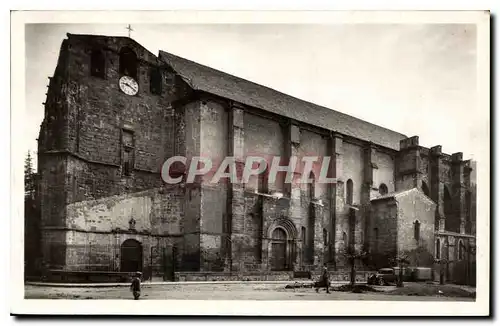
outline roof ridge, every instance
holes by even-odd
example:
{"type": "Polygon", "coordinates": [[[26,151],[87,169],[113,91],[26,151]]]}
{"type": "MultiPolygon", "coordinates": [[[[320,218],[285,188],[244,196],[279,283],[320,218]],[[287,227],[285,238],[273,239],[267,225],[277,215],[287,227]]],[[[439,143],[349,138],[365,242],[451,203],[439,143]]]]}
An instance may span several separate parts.
{"type": "Polygon", "coordinates": [[[283,92],[275,89],[241,77],[232,74],[197,62],[180,56],[160,49],[159,52],[159,58],[162,53],[184,60],[202,67],[237,79],[244,82],[253,84],[253,85],[265,88],[274,92],[276,92],[293,99],[298,100],[311,105],[335,112],[350,118],[356,119],[362,122],[388,131],[402,136],[407,137],[406,135],[383,126],[378,125],[349,114],[312,102],[283,92]]]}

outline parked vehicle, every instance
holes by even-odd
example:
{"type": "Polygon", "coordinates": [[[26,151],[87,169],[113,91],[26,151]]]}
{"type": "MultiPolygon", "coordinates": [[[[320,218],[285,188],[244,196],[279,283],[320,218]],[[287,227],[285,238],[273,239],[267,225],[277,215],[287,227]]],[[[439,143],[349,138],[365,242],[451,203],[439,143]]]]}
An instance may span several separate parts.
{"type": "Polygon", "coordinates": [[[382,268],[375,274],[370,275],[368,278],[368,284],[375,285],[386,285],[390,283],[395,283],[397,280],[398,274],[397,274],[395,269],[393,268],[382,268]]]}
{"type": "MultiPolygon", "coordinates": [[[[399,276],[399,267],[381,268],[376,274],[373,274],[368,277],[367,283],[373,285],[386,285],[392,283],[396,283],[399,276]]],[[[403,281],[406,282],[411,281],[409,282],[427,281],[432,279],[432,270],[427,267],[405,267],[403,270],[403,281]]]]}

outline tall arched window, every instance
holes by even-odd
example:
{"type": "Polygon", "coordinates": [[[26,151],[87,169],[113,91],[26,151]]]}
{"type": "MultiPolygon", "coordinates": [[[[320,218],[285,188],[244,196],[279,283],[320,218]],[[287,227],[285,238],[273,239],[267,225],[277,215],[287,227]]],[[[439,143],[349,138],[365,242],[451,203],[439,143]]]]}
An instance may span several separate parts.
{"type": "Polygon", "coordinates": [[[347,233],[345,232],[343,232],[343,241],[345,246],[346,246],[348,242],[347,233]]]}
{"type": "Polygon", "coordinates": [[[305,264],[307,260],[307,245],[306,240],[307,232],[306,228],[302,226],[301,229],[301,233],[302,251],[302,263],[305,264]]]}
{"type": "Polygon", "coordinates": [[[467,191],[465,195],[465,223],[466,221],[465,228],[465,232],[469,234],[471,233],[471,213],[472,209],[471,202],[471,191],[467,191]]]}
{"type": "Polygon", "coordinates": [[[418,220],[414,222],[414,239],[418,241],[419,241],[420,237],[420,223],[418,220]]]}
{"type": "Polygon", "coordinates": [[[346,184],[346,202],[348,205],[352,205],[353,203],[353,181],[350,179],[349,179],[346,184]]]}
{"type": "Polygon", "coordinates": [[[429,189],[426,183],[427,182],[422,181],[422,183],[421,188],[424,194],[428,197],[430,197],[430,194],[429,189]]]}
{"type": "Polygon", "coordinates": [[[449,260],[449,239],[447,238],[445,238],[444,244],[442,250],[443,248],[442,258],[449,260]]]}
{"type": "Polygon", "coordinates": [[[137,80],[137,57],[134,51],[127,47],[121,49],[120,53],[119,64],[119,71],[121,75],[124,75],[132,77],[137,80]]]}
{"type": "Polygon", "coordinates": [[[311,171],[309,175],[309,177],[310,183],[308,184],[309,190],[308,188],[309,198],[312,201],[315,197],[315,176],[313,172],[311,171]]]}
{"type": "Polygon", "coordinates": [[[91,53],[91,61],[90,70],[91,76],[102,78],[106,77],[105,76],[105,58],[102,50],[97,49],[93,49],[91,53]]]}
{"type": "Polygon", "coordinates": [[[266,168],[263,172],[258,175],[258,192],[261,193],[268,193],[268,171],[267,166],[266,168]]]}
{"type": "Polygon", "coordinates": [[[328,231],[325,229],[323,229],[323,238],[324,246],[327,246],[328,244],[328,231]]]}
{"type": "Polygon", "coordinates": [[[462,240],[459,241],[458,252],[458,258],[459,260],[463,260],[464,258],[464,245],[462,240]]]}
{"type": "Polygon", "coordinates": [[[388,192],[388,188],[383,182],[381,185],[380,183],[379,190],[380,195],[386,195],[388,192]]]}
{"type": "Polygon", "coordinates": [[[162,81],[163,79],[161,70],[157,67],[153,67],[150,71],[150,92],[153,94],[157,95],[161,95],[162,91],[162,81]]]}
{"type": "Polygon", "coordinates": [[[444,189],[444,193],[443,198],[444,203],[445,227],[447,231],[457,232],[461,231],[459,229],[459,222],[457,226],[457,222],[453,215],[452,204],[452,200],[449,189],[445,185],[444,189]]]}
{"type": "Polygon", "coordinates": [[[440,239],[438,239],[440,238],[436,239],[436,246],[435,255],[437,259],[440,259],[441,257],[441,250],[440,239]]]}

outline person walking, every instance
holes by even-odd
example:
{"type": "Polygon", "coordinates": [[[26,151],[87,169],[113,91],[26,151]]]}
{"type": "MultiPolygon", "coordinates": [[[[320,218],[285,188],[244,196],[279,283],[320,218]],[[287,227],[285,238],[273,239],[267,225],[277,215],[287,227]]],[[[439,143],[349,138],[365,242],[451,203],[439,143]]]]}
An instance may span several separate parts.
{"type": "Polygon", "coordinates": [[[322,273],[320,280],[319,285],[316,289],[316,292],[319,293],[319,289],[324,286],[326,288],[326,292],[330,294],[329,287],[330,286],[329,275],[327,266],[326,262],[323,266],[322,273]]]}
{"type": "Polygon", "coordinates": [[[137,271],[132,279],[130,289],[133,293],[134,300],[138,300],[140,296],[141,292],[141,279],[142,273],[137,271]]]}

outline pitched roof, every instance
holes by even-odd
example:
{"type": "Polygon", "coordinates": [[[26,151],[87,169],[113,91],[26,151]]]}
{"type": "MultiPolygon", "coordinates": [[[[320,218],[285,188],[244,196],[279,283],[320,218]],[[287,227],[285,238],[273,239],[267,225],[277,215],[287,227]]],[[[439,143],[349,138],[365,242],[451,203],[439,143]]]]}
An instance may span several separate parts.
{"type": "Polygon", "coordinates": [[[407,137],[402,134],[370,123],[343,113],[326,108],[285,94],[275,90],[191,61],[160,50],[159,58],[169,65],[192,88],[236,101],[249,106],[261,109],[299,121],[324,128],[345,135],[350,136],[399,151],[399,141],[407,137]]]}
{"type": "Polygon", "coordinates": [[[388,194],[377,197],[370,200],[371,202],[376,201],[390,199],[395,198],[396,200],[400,197],[404,196],[413,192],[415,192],[419,194],[424,197],[431,202],[434,203],[434,201],[424,194],[419,188],[415,187],[414,188],[402,190],[400,191],[389,193],[388,194]]]}

